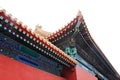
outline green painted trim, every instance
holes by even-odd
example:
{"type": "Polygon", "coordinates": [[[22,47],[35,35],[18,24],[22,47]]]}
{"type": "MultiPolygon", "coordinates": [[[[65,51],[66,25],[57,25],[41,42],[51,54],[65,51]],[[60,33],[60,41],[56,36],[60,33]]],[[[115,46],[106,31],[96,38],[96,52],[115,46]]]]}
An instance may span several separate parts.
{"type": "Polygon", "coordinates": [[[40,57],[39,56],[39,54],[31,50],[24,46],[22,46],[21,49],[21,51],[30,55],[36,58],[40,57]]]}

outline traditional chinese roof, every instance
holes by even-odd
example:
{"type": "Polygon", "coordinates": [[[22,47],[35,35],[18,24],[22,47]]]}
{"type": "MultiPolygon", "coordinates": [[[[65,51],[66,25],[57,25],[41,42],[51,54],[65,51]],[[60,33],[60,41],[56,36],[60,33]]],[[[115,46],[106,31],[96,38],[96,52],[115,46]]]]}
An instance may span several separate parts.
{"type": "Polygon", "coordinates": [[[101,73],[109,79],[112,80],[120,80],[120,76],[119,75],[110,63],[101,50],[95,42],[91,36],[86,25],[82,15],[80,11],[77,16],[67,25],[63,28],[57,31],[48,37],[47,38],[48,40],[62,49],[61,46],[63,46],[58,43],[64,43],[65,41],[69,42],[69,38],[70,39],[74,40],[72,41],[75,42],[75,46],[77,47],[78,51],[78,52],[86,61],[92,65],[101,73]]]}
{"type": "Polygon", "coordinates": [[[20,21],[16,18],[13,18],[12,15],[7,13],[6,10],[2,9],[0,9],[0,33],[2,33],[21,43],[22,44],[23,44],[36,51],[41,54],[44,54],[42,55],[48,56],[53,59],[64,65],[68,67],[75,66],[77,63],[77,61],[70,57],[66,54],[60,49],[54,45],[46,39],[40,36],[39,36],[33,32],[32,33],[32,29],[28,28],[27,25],[25,25],[20,21]]]}

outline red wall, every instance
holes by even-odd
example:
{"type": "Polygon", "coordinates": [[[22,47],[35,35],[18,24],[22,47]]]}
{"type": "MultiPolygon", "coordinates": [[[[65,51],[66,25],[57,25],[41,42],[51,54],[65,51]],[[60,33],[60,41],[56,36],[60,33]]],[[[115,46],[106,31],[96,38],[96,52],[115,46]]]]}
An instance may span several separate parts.
{"type": "Polygon", "coordinates": [[[77,66],[76,67],[76,72],[77,80],[98,80],[95,76],[89,73],[83,69],[77,66]]]}
{"type": "Polygon", "coordinates": [[[0,80],[66,80],[64,78],[60,77],[54,75],[43,71],[32,67],[17,61],[7,57],[0,54],[0,80]]]}

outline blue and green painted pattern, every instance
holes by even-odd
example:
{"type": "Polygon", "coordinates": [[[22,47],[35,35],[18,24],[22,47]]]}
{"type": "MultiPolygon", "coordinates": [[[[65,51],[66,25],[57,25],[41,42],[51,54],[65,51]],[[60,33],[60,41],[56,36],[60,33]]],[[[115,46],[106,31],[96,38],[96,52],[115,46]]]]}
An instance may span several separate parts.
{"type": "Polygon", "coordinates": [[[40,54],[39,54],[36,52],[21,44],[15,41],[4,35],[0,33],[0,54],[2,54],[9,57],[24,63],[37,68],[41,69],[54,74],[56,75],[60,75],[60,71],[62,70],[62,65],[61,65],[55,61],[50,59],[51,58],[48,58],[40,54]],[[59,67],[61,68],[58,68],[59,67]]]}

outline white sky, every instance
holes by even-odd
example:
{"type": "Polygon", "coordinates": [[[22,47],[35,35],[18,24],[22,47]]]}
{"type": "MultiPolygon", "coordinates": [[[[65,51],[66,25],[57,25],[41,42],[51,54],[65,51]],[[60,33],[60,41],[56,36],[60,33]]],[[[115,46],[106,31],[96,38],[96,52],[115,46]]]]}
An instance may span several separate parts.
{"type": "Polygon", "coordinates": [[[17,18],[22,21],[30,27],[34,29],[36,24],[38,24],[42,25],[43,29],[49,31],[54,32],[62,27],[68,23],[76,17],[78,11],[80,10],[82,13],[86,23],[90,32],[90,33],[95,41],[99,46],[109,60],[120,75],[120,46],[120,35],[119,37],[120,31],[119,29],[120,25],[120,0],[58,0],[60,1],[56,0],[0,0],[0,7],[4,8],[5,9],[10,13],[17,18]]]}

